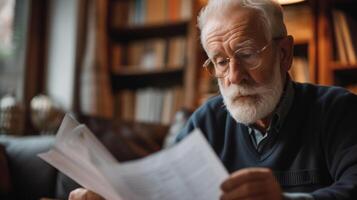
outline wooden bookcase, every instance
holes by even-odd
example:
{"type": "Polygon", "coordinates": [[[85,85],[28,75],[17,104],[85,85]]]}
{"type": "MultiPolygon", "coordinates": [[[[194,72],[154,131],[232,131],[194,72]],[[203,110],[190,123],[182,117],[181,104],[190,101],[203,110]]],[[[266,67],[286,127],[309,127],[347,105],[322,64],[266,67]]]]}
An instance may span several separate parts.
{"type": "MultiPolygon", "coordinates": [[[[353,42],[352,46],[354,51],[354,54],[357,58],[357,39],[355,35],[357,31],[357,1],[351,0],[308,0],[304,2],[283,6],[285,21],[289,34],[293,35],[295,42],[294,51],[295,61],[303,59],[305,68],[303,71],[300,66],[292,66],[291,74],[293,79],[303,82],[307,82],[325,85],[336,85],[345,87],[352,90],[353,92],[357,92],[357,62],[343,62],[336,57],[338,49],[336,43],[335,26],[337,22],[334,20],[333,13],[338,10],[345,14],[352,23],[347,28],[350,32],[353,42]],[[298,69],[295,73],[292,71],[298,69]],[[302,80],[298,77],[303,77],[302,80]]],[[[214,82],[201,73],[201,81],[206,83],[201,85],[203,91],[209,91],[213,94],[218,90],[214,82]],[[206,86],[211,84],[211,88],[206,86]]]]}
{"type": "Polygon", "coordinates": [[[318,83],[325,85],[336,85],[350,88],[356,93],[357,77],[357,61],[345,60],[340,58],[341,52],[341,45],[344,48],[349,45],[351,54],[357,56],[357,40],[355,36],[357,28],[357,2],[352,0],[318,0],[316,3],[316,36],[318,48],[318,83]],[[341,13],[350,20],[348,24],[342,25],[335,14],[337,11],[341,13]],[[344,30],[342,38],[344,42],[339,46],[338,41],[338,35],[337,31],[341,31],[344,30]],[[346,35],[346,31],[354,41],[348,42],[346,35]],[[342,26],[346,26],[343,28],[338,28],[342,26]]]}
{"type": "Polygon", "coordinates": [[[108,63],[110,70],[111,82],[115,100],[115,117],[128,121],[141,121],[167,124],[171,122],[174,114],[179,108],[195,108],[195,101],[197,97],[195,92],[197,64],[196,60],[197,56],[198,36],[196,25],[196,15],[199,5],[196,1],[188,0],[108,0],[107,34],[108,48],[108,63]],[[156,117],[144,116],[140,117],[141,113],[156,113],[156,117]],[[173,108],[169,112],[165,109],[169,107],[173,108]],[[162,112],[161,121],[157,118],[162,112]]]}
{"type": "Polygon", "coordinates": [[[314,13],[310,2],[305,2],[283,6],[284,12],[284,20],[287,28],[288,34],[294,36],[294,57],[293,64],[291,68],[290,73],[292,79],[298,82],[302,82],[317,83],[317,69],[315,64],[316,62],[316,47],[314,37],[314,31],[315,22],[314,13]]]}
{"type": "MultiPolygon", "coordinates": [[[[116,109],[117,117],[127,120],[136,120],[134,116],[130,119],[123,115],[126,106],[134,106],[135,98],[131,97],[123,101],[122,93],[133,93],[148,87],[161,89],[170,88],[180,88],[181,93],[172,98],[181,102],[173,106],[175,111],[182,107],[195,109],[209,97],[218,93],[217,82],[202,69],[202,64],[207,58],[200,44],[196,18],[200,8],[207,2],[203,0],[186,0],[191,3],[190,8],[190,16],[183,19],[165,19],[152,22],[132,23],[130,11],[130,6],[138,1],[145,1],[149,2],[154,0],[108,0],[107,30],[108,40],[108,58],[113,90],[115,94],[116,109]],[[166,41],[164,51],[165,58],[161,66],[153,66],[149,69],[141,67],[141,62],[133,64],[131,60],[140,60],[140,58],[132,58],[132,45],[142,41],[155,41],[158,39],[166,41]],[[185,39],[185,46],[181,64],[177,66],[170,66],[169,60],[170,52],[169,41],[177,36],[185,39]],[[118,4],[124,4],[121,8],[118,4]]],[[[333,10],[338,9],[351,15],[353,20],[357,23],[357,14],[352,12],[357,9],[357,3],[353,0],[309,0],[302,3],[284,6],[284,15],[289,34],[293,35],[295,39],[294,55],[303,62],[304,69],[299,68],[298,76],[303,77],[300,81],[328,85],[348,86],[357,84],[357,63],[344,63],[336,59],[336,39],[335,41],[333,10]]],[[[166,6],[173,1],[186,1],[184,0],[156,0],[164,2],[166,6]]],[[[172,118],[173,110],[169,119],[162,123],[168,123],[172,118]]],[[[171,12],[171,8],[167,8],[166,15],[171,12]]],[[[298,69],[297,65],[292,68],[298,69]]],[[[299,79],[297,76],[292,78],[299,79]]]]}

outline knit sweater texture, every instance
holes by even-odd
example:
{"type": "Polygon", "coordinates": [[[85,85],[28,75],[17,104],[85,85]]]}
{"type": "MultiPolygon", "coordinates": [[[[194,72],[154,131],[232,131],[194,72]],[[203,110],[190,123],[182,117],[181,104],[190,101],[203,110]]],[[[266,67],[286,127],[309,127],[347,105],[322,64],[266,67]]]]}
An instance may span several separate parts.
{"type": "Polygon", "coordinates": [[[318,86],[310,84],[293,83],[294,93],[293,102],[280,129],[270,134],[268,139],[270,145],[264,148],[262,152],[258,152],[250,139],[247,126],[236,122],[230,115],[223,103],[222,97],[218,96],[211,98],[192,115],[185,127],[178,136],[177,140],[181,140],[195,128],[201,129],[210,144],[226,168],[230,172],[249,167],[266,167],[271,169],[285,192],[299,192],[310,193],[316,200],[323,199],[357,199],[357,96],[342,88],[318,86]]]}

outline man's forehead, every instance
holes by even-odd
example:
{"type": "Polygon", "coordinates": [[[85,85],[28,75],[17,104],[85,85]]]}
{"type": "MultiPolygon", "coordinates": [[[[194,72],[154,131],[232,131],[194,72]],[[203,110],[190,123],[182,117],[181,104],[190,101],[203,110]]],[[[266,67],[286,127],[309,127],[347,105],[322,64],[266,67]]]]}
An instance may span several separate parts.
{"type": "Polygon", "coordinates": [[[238,10],[237,12],[232,14],[230,17],[226,17],[226,15],[222,17],[218,17],[212,16],[207,22],[204,28],[203,36],[204,42],[206,47],[211,46],[219,46],[220,44],[233,39],[237,42],[243,42],[247,40],[261,41],[265,39],[265,35],[261,28],[262,28],[261,23],[262,23],[257,15],[257,12],[247,9],[243,9],[243,11],[238,10]]]}
{"type": "Polygon", "coordinates": [[[207,22],[202,30],[204,35],[206,36],[214,34],[221,35],[225,34],[227,32],[240,32],[249,34],[249,32],[254,32],[261,27],[261,21],[259,15],[256,10],[251,9],[247,8],[237,8],[226,14],[217,14],[210,16],[207,20],[207,22]]]}

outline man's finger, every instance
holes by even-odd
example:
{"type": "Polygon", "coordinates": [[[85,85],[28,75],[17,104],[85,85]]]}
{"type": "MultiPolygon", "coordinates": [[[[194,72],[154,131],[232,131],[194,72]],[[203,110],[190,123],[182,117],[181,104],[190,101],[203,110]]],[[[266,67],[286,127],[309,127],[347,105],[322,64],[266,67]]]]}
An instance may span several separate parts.
{"type": "Polygon", "coordinates": [[[257,197],[266,193],[267,183],[269,182],[265,181],[255,181],[253,182],[249,182],[245,184],[243,184],[232,190],[223,194],[220,199],[223,200],[244,199],[253,197],[257,197]]]}
{"type": "Polygon", "coordinates": [[[84,196],[87,190],[83,188],[78,188],[70,192],[69,197],[68,199],[71,200],[78,200],[83,199],[82,197],[84,196]]]}
{"type": "Polygon", "coordinates": [[[239,170],[234,173],[227,179],[221,184],[221,189],[226,192],[231,190],[237,187],[242,184],[249,182],[252,182],[272,178],[272,173],[270,169],[264,168],[248,168],[240,170],[239,170]]]}
{"type": "Polygon", "coordinates": [[[104,200],[104,198],[103,198],[97,194],[91,191],[88,191],[86,195],[86,200],[104,200]]]}
{"type": "Polygon", "coordinates": [[[69,200],[105,200],[102,197],[95,193],[91,191],[84,188],[78,188],[74,190],[69,194],[69,200]]]}

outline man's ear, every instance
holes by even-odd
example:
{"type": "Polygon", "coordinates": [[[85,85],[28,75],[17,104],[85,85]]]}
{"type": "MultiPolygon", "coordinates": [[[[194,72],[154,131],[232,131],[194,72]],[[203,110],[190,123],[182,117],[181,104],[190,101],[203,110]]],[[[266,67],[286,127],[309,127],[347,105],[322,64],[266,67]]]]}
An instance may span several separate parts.
{"type": "Polygon", "coordinates": [[[289,35],[285,37],[279,42],[279,49],[280,61],[281,65],[280,66],[282,71],[287,72],[289,71],[292,65],[293,60],[294,44],[294,40],[293,36],[289,35]]]}

